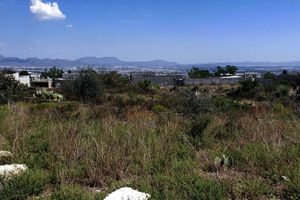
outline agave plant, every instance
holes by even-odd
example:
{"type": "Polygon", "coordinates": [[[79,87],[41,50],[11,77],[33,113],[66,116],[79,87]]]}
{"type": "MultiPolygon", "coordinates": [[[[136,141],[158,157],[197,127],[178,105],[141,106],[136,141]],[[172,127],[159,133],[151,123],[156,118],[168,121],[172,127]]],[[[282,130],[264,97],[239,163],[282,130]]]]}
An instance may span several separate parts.
{"type": "Polygon", "coordinates": [[[222,166],[224,169],[228,169],[226,168],[230,167],[231,163],[230,158],[224,154],[223,153],[222,157],[215,157],[214,162],[214,166],[215,164],[216,169],[220,169],[222,166]]]}

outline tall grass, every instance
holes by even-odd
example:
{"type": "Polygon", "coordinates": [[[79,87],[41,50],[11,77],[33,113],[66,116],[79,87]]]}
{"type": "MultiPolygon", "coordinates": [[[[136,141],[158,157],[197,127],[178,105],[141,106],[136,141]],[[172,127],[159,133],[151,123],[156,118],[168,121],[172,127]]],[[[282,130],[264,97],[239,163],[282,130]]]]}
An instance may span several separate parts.
{"type": "MultiPolygon", "coordinates": [[[[6,106],[0,106],[0,149],[9,150],[14,153],[14,162],[27,164],[31,170],[41,171],[46,180],[39,184],[37,189],[30,189],[35,192],[26,192],[25,196],[40,195],[50,190],[50,198],[72,199],[81,191],[85,191],[81,199],[100,199],[109,192],[123,186],[130,186],[150,193],[153,199],[258,199],[276,197],[290,199],[299,197],[298,193],[300,185],[299,173],[300,153],[299,119],[290,112],[275,110],[261,104],[265,111],[255,110],[242,110],[200,114],[192,119],[176,115],[167,116],[137,107],[132,107],[123,111],[121,115],[106,108],[86,106],[75,103],[67,103],[59,104],[45,103],[43,104],[18,104],[14,110],[9,111],[6,106]],[[231,165],[227,168],[217,169],[214,165],[215,157],[224,155],[230,157],[231,165]],[[99,196],[90,195],[95,188],[102,191],[99,196]]],[[[10,190],[17,189],[11,186],[10,190]]]]}

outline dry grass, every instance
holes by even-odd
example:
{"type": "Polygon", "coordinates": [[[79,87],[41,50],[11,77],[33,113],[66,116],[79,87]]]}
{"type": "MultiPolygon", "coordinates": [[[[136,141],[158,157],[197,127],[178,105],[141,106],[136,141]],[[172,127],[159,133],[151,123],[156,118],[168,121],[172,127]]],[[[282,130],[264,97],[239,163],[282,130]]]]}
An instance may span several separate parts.
{"type": "Polygon", "coordinates": [[[282,198],[288,188],[293,192],[300,185],[300,181],[296,174],[298,169],[297,165],[300,161],[299,148],[300,137],[299,132],[300,126],[299,119],[290,113],[279,113],[262,105],[257,109],[228,113],[210,113],[211,121],[204,131],[201,149],[196,149],[192,144],[191,139],[188,135],[190,119],[175,115],[167,117],[138,107],[133,107],[121,115],[109,111],[105,108],[75,105],[35,105],[17,104],[16,110],[9,112],[5,105],[0,108],[0,149],[10,150],[16,155],[14,161],[26,163],[31,169],[37,169],[45,171],[51,179],[52,188],[56,186],[80,184],[81,186],[101,188],[105,191],[118,186],[133,185],[153,194],[154,199],[170,199],[177,195],[178,199],[196,198],[189,196],[191,192],[198,193],[209,199],[229,198],[234,199],[261,199],[273,195],[282,198]],[[214,163],[214,158],[223,154],[230,157],[232,164],[228,169],[219,171],[217,177],[215,172],[208,171],[214,163]],[[215,192],[215,196],[205,196],[203,191],[195,187],[197,185],[215,192]],[[282,176],[288,177],[292,182],[283,182],[282,176]]]}

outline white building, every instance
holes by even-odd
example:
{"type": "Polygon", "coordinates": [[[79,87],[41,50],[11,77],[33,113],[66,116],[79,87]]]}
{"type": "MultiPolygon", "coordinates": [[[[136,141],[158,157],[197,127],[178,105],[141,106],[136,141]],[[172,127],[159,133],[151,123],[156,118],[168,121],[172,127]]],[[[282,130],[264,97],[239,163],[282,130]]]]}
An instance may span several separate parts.
{"type": "Polygon", "coordinates": [[[257,72],[247,72],[244,74],[245,78],[249,78],[254,79],[261,78],[261,74],[257,72]]]}
{"type": "Polygon", "coordinates": [[[31,87],[31,80],[30,75],[24,75],[20,76],[18,72],[16,73],[13,74],[13,75],[15,79],[16,80],[20,82],[20,83],[29,86],[27,87],[31,87]]]}

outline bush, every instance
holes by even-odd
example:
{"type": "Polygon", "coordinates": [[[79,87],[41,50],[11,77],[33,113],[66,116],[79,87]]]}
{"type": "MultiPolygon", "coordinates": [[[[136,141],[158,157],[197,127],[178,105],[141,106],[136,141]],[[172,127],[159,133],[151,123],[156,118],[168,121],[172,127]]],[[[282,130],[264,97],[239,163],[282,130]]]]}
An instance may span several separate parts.
{"type": "Polygon", "coordinates": [[[176,112],[186,115],[190,116],[197,115],[200,113],[205,113],[212,112],[215,110],[215,106],[213,104],[211,100],[211,97],[207,94],[203,94],[203,96],[199,97],[195,96],[195,92],[189,91],[181,91],[177,93],[177,92],[170,96],[168,96],[165,100],[164,98],[164,103],[170,104],[167,106],[173,108],[174,108],[176,112]]]}
{"type": "Polygon", "coordinates": [[[115,89],[127,87],[130,83],[129,79],[128,77],[124,77],[120,74],[115,71],[111,71],[113,72],[104,72],[100,73],[100,77],[102,81],[105,86],[105,88],[111,89],[115,89]]]}
{"type": "Polygon", "coordinates": [[[202,144],[202,139],[204,131],[207,127],[209,124],[211,120],[209,117],[205,116],[200,116],[202,117],[199,117],[195,120],[192,122],[191,129],[188,133],[189,136],[191,136],[193,145],[197,148],[201,146],[202,144]]]}
{"type": "Polygon", "coordinates": [[[50,150],[50,146],[49,141],[46,135],[47,131],[48,130],[44,130],[43,129],[44,133],[36,133],[31,135],[25,140],[24,153],[25,157],[22,158],[25,163],[31,168],[41,169],[49,169],[52,163],[55,159],[55,155],[52,154],[50,150]]]}
{"type": "Polygon", "coordinates": [[[20,71],[19,74],[21,76],[26,76],[30,75],[28,71],[20,71]]]}
{"type": "Polygon", "coordinates": [[[0,182],[1,186],[0,193],[0,199],[3,200],[24,200],[31,196],[35,195],[39,195],[42,192],[49,180],[47,176],[44,172],[37,170],[30,170],[19,176],[12,177],[11,179],[7,180],[1,179],[0,182]]]}
{"type": "Polygon", "coordinates": [[[0,104],[7,103],[8,100],[12,100],[17,101],[23,99],[24,96],[27,89],[28,88],[24,85],[20,84],[20,82],[16,81],[12,75],[7,75],[3,73],[0,72],[0,104]]]}
{"type": "Polygon", "coordinates": [[[142,181],[135,183],[134,182],[134,186],[140,190],[145,192],[151,194],[151,200],[163,200],[161,199],[172,200],[174,199],[179,200],[185,200],[189,199],[193,200],[214,199],[225,199],[225,188],[221,185],[216,182],[211,180],[205,179],[196,174],[187,172],[183,174],[178,173],[173,176],[158,175],[150,179],[146,178],[142,181]]]}
{"type": "Polygon", "coordinates": [[[62,78],[63,76],[63,72],[64,74],[63,70],[60,69],[54,66],[55,67],[53,67],[48,70],[47,68],[43,73],[42,71],[41,78],[46,78],[44,79],[50,78],[54,80],[58,78],[62,78]]]}
{"type": "Polygon", "coordinates": [[[275,74],[269,71],[267,72],[263,75],[264,79],[269,79],[274,80],[275,78],[275,74]]]}
{"type": "MultiPolygon", "coordinates": [[[[53,193],[49,199],[50,200],[96,200],[96,197],[97,196],[92,195],[92,193],[78,186],[63,186],[61,187],[53,193]]],[[[101,200],[100,199],[100,197],[97,197],[97,199],[101,200]]]]}
{"type": "Polygon", "coordinates": [[[189,77],[192,78],[206,78],[211,76],[211,75],[209,71],[210,70],[202,70],[196,67],[193,67],[188,73],[189,77]]]}
{"type": "Polygon", "coordinates": [[[70,79],[66,81],[62,84],[62,88],[66,96],[70,99],[78,100],[84,102],[97,102],[99,99],[103,94],[103,84],[101,80],[101,78],[98,73],[91,68],[86,68],[88,69],[83,69],[79,71],[79,74],[69,78],[70,79]]]}
{"type": "Polygon", "coordinates": [[[155,105],[152,110],[157,113],[166,112],[170,111],[169,110],[169,109],[162,105],[155,105]]]}
{"type": "Polygon", "coordinates": [[[271,188],[266,183],[259,180],[245,180],[247,181],[242,181],[233,185],[232,194],[233,199],[264,199],[272,194],[271,188]]]}
{"type": "Polygon", "coordinates": [[[266,101],[264,100],[273,101],[276,99],[284,100],[288,97],[290,90],[290,85],[280,81],[271,80],[267,82],[261,84],[256,81],[249,80],[245,80],[245,81],[240,82],[240,87],[237,89],[230,92],[229,95],[236,98],[243,98],[252,99],[260,101],[266,101]]]}
{"type": "Polygon", "coordinates": [[[137,86],[141,89],[142,89],[143,92],[151,93],[155,92],[156,89],[159,89],[159,86],[154,84],[152,84],[150,80],[145,80],[143,81],[139,81],[137,84],[137,86]]]}

